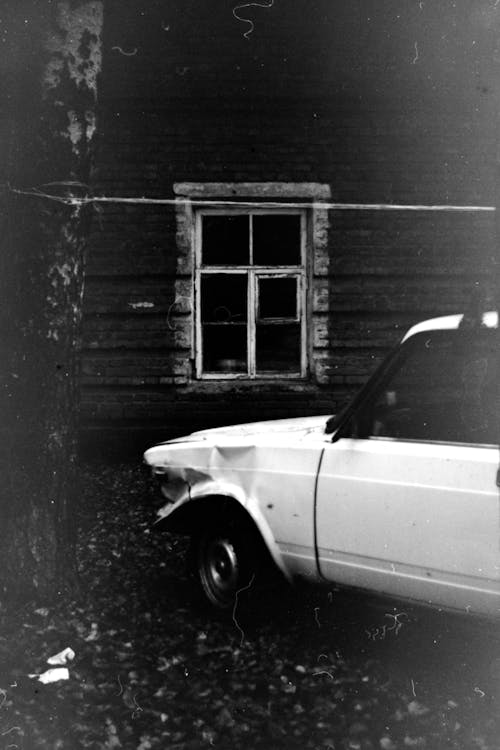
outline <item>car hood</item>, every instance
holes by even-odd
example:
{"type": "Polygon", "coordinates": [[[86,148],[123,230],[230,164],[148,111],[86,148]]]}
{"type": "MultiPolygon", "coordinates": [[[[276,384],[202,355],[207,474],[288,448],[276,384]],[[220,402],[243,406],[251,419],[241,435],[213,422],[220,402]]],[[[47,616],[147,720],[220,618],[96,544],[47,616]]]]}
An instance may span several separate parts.
{"type": "Polygon", "coordinates": [[[304,417],[274,420],[256,422],[233,425],[197,431],[187,436],[166,441],[161,445],[168,445],[178,443],[196,441],[211,441],[226,437],[230,438],[247,437],[255,435],[297,433],[323,429],[331,415],[321,415],[323,416],[304,417]]]}
{"type": "Polygon", "coordinates": [[[153,475],[161,484],[161,493],[166,503],[158,512],[159,519],[164,520],[183,504],[196,496],[215,495],[226,495],[237,497],[244,506],[248,499],[257,497],[260,493],[260,485],[267,482],[270,475],[276,476],[276,464],[280,465],[283,473],[297,471],[297,459],[305,477],[314,478],[323,441],[328,439],[324,432],[328,416],[318,416],[257,422],[204,430],[156,445],[148,449],[144,455],[145,463],[151,467],[153,475]],[[289,448],[300,443],[300,456],[289,448]]]}

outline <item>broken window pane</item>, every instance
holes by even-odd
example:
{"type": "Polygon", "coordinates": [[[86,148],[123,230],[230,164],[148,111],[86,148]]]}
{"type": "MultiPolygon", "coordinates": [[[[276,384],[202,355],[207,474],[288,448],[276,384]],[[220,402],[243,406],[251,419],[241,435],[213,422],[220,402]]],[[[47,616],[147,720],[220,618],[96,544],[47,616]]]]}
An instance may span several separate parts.
{"type": "Polygon", "coordinates": [[[204,274],[201,278],[201,315],[203,323],[245,323],[247,319],[247,289],[248,283],[246,274],[225,274],[204,274]]]}
{"type": "Polygon", "coordinates": [[[294,324],[256,325],[256,369],[259,374],[267,372],[294,373],[299,373],[301,368],[301,334],[299,322],[294,324]]]}
{"type": "Polygon", "coordinates": [[[299,265],[301,261],[301,215],[285,215],[253,215],[253,265],[299,265]]]}
{"type": "Polygon", "coordinates": [[[249,215],[202,215],[202,264],[207,265],[243,265],[249,263],[249,215]]]}
{"type": "Polygon", "coordinates": [[[297,319],[297,277],[286,277],[268,278],[264,277],[259,279],[258,287],[259,293],[259,320],[279,318],[286,318],[297,319]]]}
{"type": "Polygon", "coordinates": [[[247,331],[246,326],[215,324],[203,325],[203,344],[202,351],[204,372],[227,373],[247,373],[247,331]]]}

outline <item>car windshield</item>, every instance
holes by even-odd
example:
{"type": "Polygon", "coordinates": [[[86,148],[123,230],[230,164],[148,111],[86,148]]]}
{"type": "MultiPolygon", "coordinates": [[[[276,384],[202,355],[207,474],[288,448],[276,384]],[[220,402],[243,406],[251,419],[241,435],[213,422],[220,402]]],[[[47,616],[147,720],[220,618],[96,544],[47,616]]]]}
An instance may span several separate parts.
{"type": "Polygon", "coordinates": [[[412,337],[400,347],[399,352],[385,363],[369,382],[356,401],[357,407],[351,408],[350,413],[356,413],[353,437],[387,437],[405,439],[471,443],[498,444],[500,435],[499,414],[499,335],[497,330],[479,328],[475,330],[437,331],[423,332],[412,337]]]}
{"type": "Polygon", "coordinates": [[[373,373],[368,380],[350,400],[346,402],[339,412],[332,415],[327,421],[325,425],[325,434],[334,434],[342,424],[343,426],[349,418],[365,400],[367,393],[372,392],[375,386],[381,379],[385,372],[389,371],[393,362],[399,358],[400,352],[399,346],[386,356],[386,357],[373,373]]]}

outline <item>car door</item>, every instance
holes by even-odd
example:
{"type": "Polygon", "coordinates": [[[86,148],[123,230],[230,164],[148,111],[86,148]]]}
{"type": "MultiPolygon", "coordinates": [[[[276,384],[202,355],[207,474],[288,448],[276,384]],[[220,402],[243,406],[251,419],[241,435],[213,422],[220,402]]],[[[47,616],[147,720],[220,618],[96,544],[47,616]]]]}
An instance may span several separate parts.
{"type": "Polygon", "coordinates": [[[497,332],[484,331],[473,339],[462,331],[437,331],[420,334],[409,340],[386,374],[372,387],[325,450],[318,479],[316,503],[316,538],[320,573],[328,580],[469,611],[500,612],[500,557],[499,498],[496,480],[499,461],[498,436],[498,361],[497,332]]]}

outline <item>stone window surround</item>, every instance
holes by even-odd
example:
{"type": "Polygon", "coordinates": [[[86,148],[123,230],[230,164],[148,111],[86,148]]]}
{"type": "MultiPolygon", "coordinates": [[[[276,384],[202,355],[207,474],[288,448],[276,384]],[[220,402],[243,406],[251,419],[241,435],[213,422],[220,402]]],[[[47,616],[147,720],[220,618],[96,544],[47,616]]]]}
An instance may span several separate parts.
{"type": "MultiPolygon", "coordinates": [[[[225,201],[238,200],[256,203],[263,209],[270,202],[311,204],[332,199],[329,184],[280,182],[240,182],[216,183],[180,182],[173,185],[175,195],[179,200],[176,212],[177,274],[175,300],[179,300],[179,308],[191,314],[191,359],[193,366],[193,382],[208,384],[209,380],[200,380],[194,376],[196,357],[196,325],[194,288],[196,236],[196,208],[202,207],[205,201],[225,201]]],[[[306,275],[309,280],[309,292],[313,292],[315,278],[326,275],[328,267],[328,210],[315,206],[307,210],[308,224],[306,251],[307,256],[306,275]]],[[[308,293],[306,313],[308,328],[307,360],[309,364],[307,378],[319,382],[323,379],[316,376],[313,354],[315,335],[315,294],[308,293]]],[[[270,379],[263,377],[247,381],[254,384],[270,379]]],[[[219,385],[234,383],[234,380],[218,380],[219,385]]]]}

